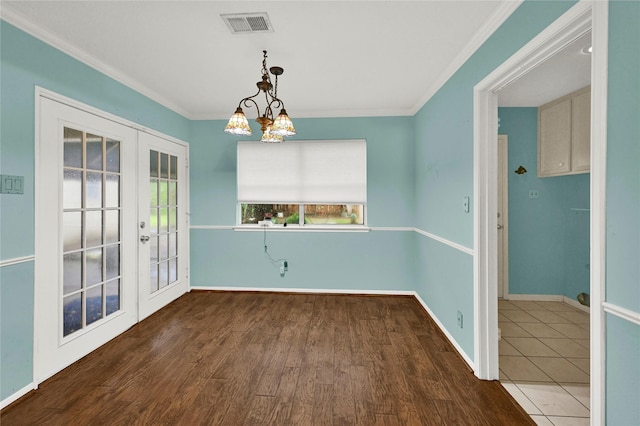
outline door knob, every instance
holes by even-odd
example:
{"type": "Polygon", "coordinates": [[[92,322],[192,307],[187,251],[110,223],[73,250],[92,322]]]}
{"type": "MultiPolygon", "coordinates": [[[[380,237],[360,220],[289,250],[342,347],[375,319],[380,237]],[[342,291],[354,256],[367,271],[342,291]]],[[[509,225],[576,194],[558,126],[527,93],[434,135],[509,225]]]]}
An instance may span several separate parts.
{"type": "Polygon", "coordinates": [[[143,236],[140,236],[140,241],[143,243],[147,243],[145,242],[149,241],[150,237],[145,235],[141,235],[143,236]]]}

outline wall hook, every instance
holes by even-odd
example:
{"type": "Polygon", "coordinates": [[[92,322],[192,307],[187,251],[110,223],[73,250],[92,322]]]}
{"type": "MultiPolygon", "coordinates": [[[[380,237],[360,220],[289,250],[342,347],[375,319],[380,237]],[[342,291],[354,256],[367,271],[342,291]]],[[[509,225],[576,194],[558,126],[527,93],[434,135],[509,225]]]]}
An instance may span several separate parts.
{"type": "Polygon", "coordinates": [[[515,171],[515,173],[520,175],[523,174],[527,173],[527,171],[521,164],[515,171]]]}

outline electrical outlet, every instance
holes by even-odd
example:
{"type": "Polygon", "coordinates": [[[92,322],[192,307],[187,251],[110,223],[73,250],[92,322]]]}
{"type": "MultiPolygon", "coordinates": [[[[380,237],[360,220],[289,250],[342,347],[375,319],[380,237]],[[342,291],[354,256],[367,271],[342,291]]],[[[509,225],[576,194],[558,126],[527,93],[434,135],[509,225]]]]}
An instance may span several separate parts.
{"type": "Polygon", "coordinates": [[[457,323],[459,327],[459,328],[463,328],[463,315],[461,311],[457,311],[457,323]]]}
{"type": "Polygon", "coordinates": [[[529,199],[535,199],[539,198],[539,190],[534,189],[530,189],[529,192],[529,199]]]}

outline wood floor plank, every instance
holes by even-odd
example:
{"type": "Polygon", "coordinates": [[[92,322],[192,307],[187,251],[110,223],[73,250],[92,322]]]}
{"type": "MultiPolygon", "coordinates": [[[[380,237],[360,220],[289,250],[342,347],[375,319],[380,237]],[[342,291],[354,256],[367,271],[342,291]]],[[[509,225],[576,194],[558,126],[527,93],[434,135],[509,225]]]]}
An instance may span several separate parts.
{"type": "Polygon", "coordinates": [[[40,385],[39,389],[28,394],[0,412],[1,425],[244,425],[525,425],[533,423],[499,383],[478,380],[415,298],[406,296],[375,296],[196,291],[187,294],[40,385]]]}

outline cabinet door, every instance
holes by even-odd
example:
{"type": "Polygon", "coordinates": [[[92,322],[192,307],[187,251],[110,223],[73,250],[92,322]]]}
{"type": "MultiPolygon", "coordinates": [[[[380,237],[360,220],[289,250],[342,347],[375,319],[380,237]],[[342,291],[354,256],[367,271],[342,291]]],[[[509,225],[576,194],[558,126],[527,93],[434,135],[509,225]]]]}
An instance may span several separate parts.
{"type": "Polygon", "coordinates": [[[571,98],[564,101],[540,108],[539,112],[538,177],[551,176],[565,174],[571,170],[571,98]]]}
{"type": "Polygon", "coordinates": [[[572,172],[589,172],[590,166],[590,91],[575,96],[572,100],[572,172]]]}

